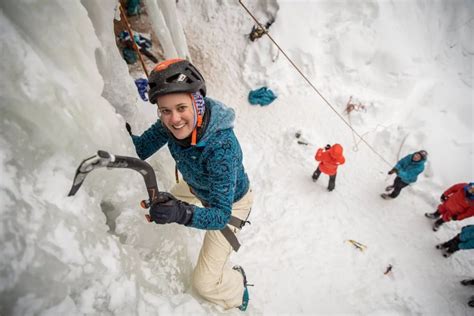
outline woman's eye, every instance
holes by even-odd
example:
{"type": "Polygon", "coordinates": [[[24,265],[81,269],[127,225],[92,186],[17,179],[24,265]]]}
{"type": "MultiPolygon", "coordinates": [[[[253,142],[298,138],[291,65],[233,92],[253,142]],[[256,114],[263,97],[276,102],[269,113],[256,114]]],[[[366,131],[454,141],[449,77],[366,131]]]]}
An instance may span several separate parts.
{"type": "Polygon", "coordinates": [[[171,113],[171,111],[167,109],[163,109],[161,110],[160,111],[161,116],[162,115],[166,115],[170,113],[171,113]]]}
{"type": "Polygon", "coordinates": [[[186,106],[182,106],[178,108],[179,113],[180,112],[184,112],[186,110],[186,106]]]}

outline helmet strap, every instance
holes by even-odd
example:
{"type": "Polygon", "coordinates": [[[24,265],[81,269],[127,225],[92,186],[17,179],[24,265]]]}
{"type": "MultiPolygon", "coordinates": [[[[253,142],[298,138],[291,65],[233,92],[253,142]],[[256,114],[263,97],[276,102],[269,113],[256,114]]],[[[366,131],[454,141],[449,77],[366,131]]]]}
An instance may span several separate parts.
{"type": "Polygon", "coordinates": [[[200,128],[202,125],[202,118],[203,118],[202,114],[199,113],[195,98],[193,94],[190,94],[194,108],[195,118],[195,126],[192,132],[191,139],[191,144],[192,146],[196,145],[197,141],[197,128],[200,128]]]}

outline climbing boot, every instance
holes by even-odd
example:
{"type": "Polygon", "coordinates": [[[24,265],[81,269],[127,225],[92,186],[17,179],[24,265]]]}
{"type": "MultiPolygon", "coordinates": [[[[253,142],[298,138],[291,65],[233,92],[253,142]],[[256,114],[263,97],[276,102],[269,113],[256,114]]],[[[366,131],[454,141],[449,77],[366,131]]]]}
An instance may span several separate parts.
{"type": "Polygon", "coordinates": [[[439,218],[441,214],[437,211],[436,211],[432,213],[425,213],[425,215],[426,217],[431,219],[435,219],[439,218]]]}
{"type": "Polygon", "coordinates": [[[439,227],[444,223],[443,219],[439,219],[435,222],[434,223],[432,228],[434,232],[435,230],[435,232],[438,231],[439,227]]]}
{"type": "Polygon", "coordinates": [[[316,182],[318,179],[320,175],[320,171],[319,174],[317,169],[313,174],[312,177],[313,182],[316,182]]]}
{"type": "Polygon", "coordinates": [[[461,284],[465,286],[471,285],[474,285],[474,279],[465,279],[467,280],[463,280],[462,279],[461,284]]]}
{"type": "Polygon", "coordinates": [[[246,275],[242,267],[237,265],[233,267],[233,269],[241,273],[243,278],[244,291],[243,295],[242,306],[241,304],[238,308],[242,311],[244,311],[247,309],[249,301],[249,297],[248,286],[254,286],[252,285],[247,283],[247,280],[246,275]]]}

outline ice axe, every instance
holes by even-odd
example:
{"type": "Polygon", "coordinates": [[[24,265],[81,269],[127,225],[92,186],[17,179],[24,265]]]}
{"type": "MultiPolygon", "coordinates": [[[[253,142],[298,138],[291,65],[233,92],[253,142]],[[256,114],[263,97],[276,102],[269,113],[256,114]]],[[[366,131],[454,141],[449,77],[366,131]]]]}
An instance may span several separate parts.
{"type": "Polygon", "coordinates": [[[367,246],[357,241],[350,239],[351,240],[347,240],[347,242],[351,243],[355,248],[361,251],[365,251],[367,248],[367,246]]]}
{"type": "MultiPolygon", "coordinates": [[[[156,199],[159,192],[154,171],[152,167],[146,162],[140,159],[132,157],[115,155],[109,153],[105,151],[99,150],[96,155],[90,157],[82,161],[76,171],[72,186],[68,196],[74,196],[78,190],[79,190],[87,175],[93,170],[104,167],[111,168],[123,168],[132,169],[138,172],[143,176],[149,197],[148,200],[142,200],[140,204],[142,208],[148,209],[156,199]]],[[[145,216],[148,222],[152,222],[150,217],[147,213],[145,216]]]]}

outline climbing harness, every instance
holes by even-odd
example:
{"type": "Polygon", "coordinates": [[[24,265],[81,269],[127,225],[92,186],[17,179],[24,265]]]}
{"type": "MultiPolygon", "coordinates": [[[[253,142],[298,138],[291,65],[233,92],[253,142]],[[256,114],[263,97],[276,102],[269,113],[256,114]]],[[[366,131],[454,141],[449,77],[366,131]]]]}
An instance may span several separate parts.
{"type": "MultiPolygon", "coordinates": [[[[230,225],[240,230],[247,224],[251,224],[251,222],[247,220],[250,215],[251,209],[245,220],[243,220],[232,215],[231,214],[230,219],[226,226],[222,229],[220,231],[232,247],[235,252],[237,252],[241,246],[233,230],[227,225],[230,225]]],[[[209,207],[209,205],[203,201],[201,201],[201,204],[205,207],[209,207]]],[[[190,186],[189,188],[191,193],[195,195],[194,192],[190,186]]],[[[246,194],[250,191],[250,187],[248,192],[241,197],[244,198],[246,194]]]]}
{"type": "Polygon", "coordinates": [[[227,225],[221,230],[220,230],[223,235],[232,247],[235,252],[237,252],[241,246],[235,234],[232,230],[228,225],[230,225],[239,229],[239,230],[243,228],[247,223],[251,225],[250,221],[240,219],[231,215],[231,217],[227,225]]]}

